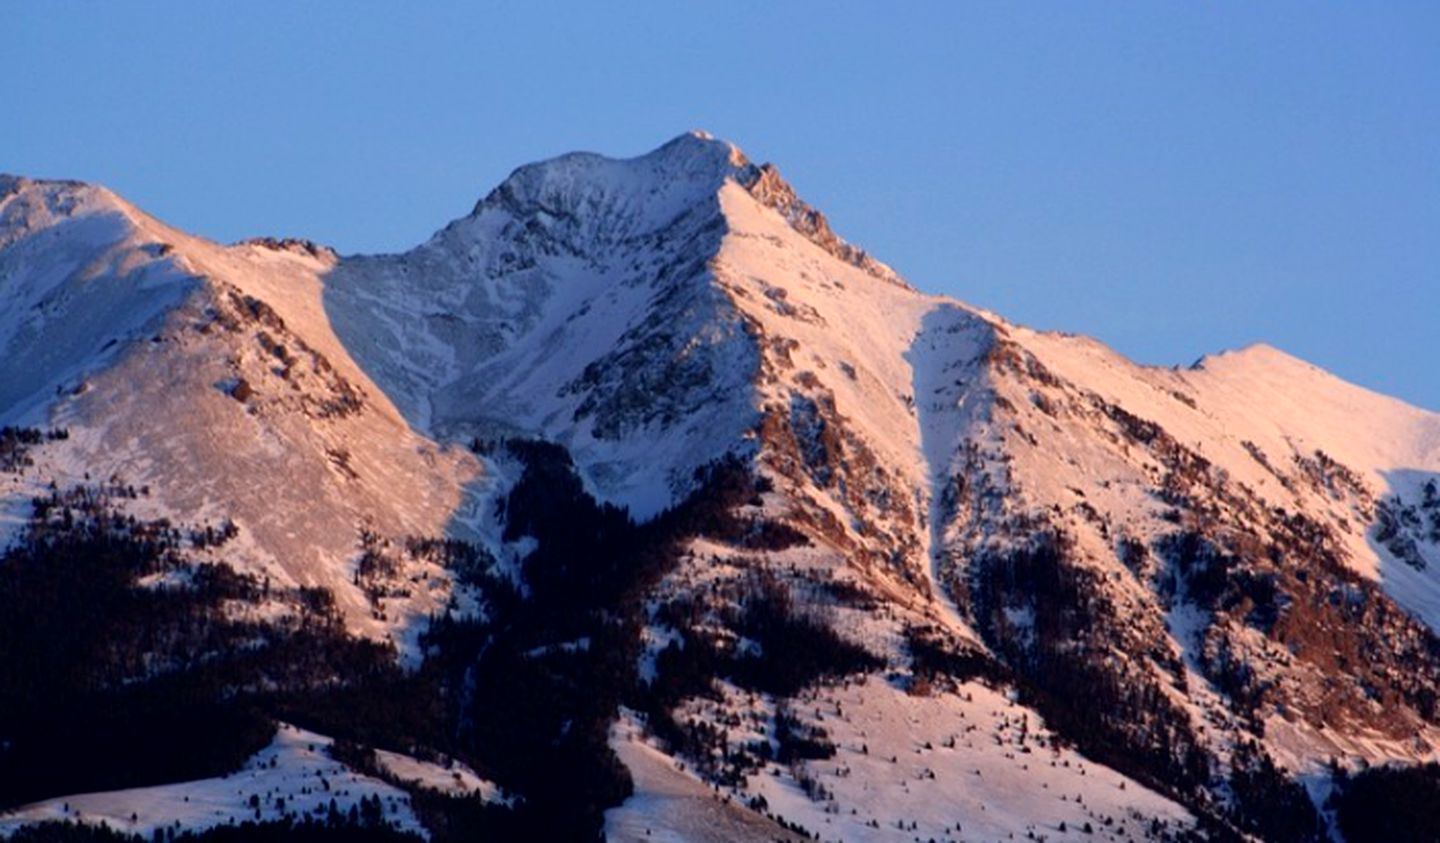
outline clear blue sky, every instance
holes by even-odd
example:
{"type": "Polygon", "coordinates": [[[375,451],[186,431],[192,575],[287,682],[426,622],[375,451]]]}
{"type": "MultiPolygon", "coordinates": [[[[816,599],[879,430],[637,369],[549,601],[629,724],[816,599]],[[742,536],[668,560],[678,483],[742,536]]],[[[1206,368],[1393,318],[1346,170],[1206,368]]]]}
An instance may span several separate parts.
{"type": "Polygon", "coordinates": [[[1146,363],[1187,363],[1202,353],[1264,339],[1358,382],[1440,410],[1440,3],[784,3],[515,3],[485,8],[473,3],[247,2],[241,4],[0,2],[0,171],[101,181],[173,224],[225,241],[261,234],[307,236],[348,252],[407,249],[468,208],[518,164],[577,148],[630,156],[691,128],[705,128],[776,164],[842,233],[899,269],[921,288],[952,294],[1031,325],[1093,334],[1146,363]]]}

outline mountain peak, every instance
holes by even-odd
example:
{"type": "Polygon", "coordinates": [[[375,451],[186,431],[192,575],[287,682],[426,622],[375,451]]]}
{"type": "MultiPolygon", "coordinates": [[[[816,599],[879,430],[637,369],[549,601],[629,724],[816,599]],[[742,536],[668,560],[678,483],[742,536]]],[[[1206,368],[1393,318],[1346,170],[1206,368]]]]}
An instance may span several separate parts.
{"type": "Polygon", "coordinates": [[[751,165],[737,147],[699,131],[682,134],[648,153],[630,158],[614,158],[591,152],[573,152],[519,167],[477,205],[472,216],[497,206],[522,216],[537,212],[560,217],[622,205],[633,211],[644,210],[662,224],[685,206],[711,198],[725,181],[735,177],[751,165]]]}
{"type": "Polygon", "coordinates": [[[78,203],[117,206],[129,206],[126,202],[113,192],[103,186],[76,180],[62,179],[38,179],[16,174],[0,173],[0,203],[21,195],[32,195],[38,198],[43,197],[50,206],[74,206],[78,203]]]}
{"type": "Polygon", "coordinates": [[[595,224],[609,232],[608,240],[652,232],[697,208],[712,208],[724,184],[735,183],[760,204],[780,214],[795,231],[833,256],[889,283],[909,287],[893,270],[835,234],[824,214],[803,200],[772,163],[754,164],[738,146],[702,130],[693,130],[677,136],[649,153],[623,160],[589,152],[575,152],[520,167],[476,205],[470,220],[497,209],[517,218],[595,224]]]}
{"type": "Polygon", "coordinates": [[[744,167],[750,163],[745,154],[736,144],[720,138],[705,130],[694,129],[676,136],[650,153],[640,157],[672,155],[678,152],[716,160],[723,160],[729,167],[744,167]]]}
{"type": "Polygon", "coordinates": [[[0,174],[0,250],[40,231],[62,223],[79,222],[91,227],[90,238],[117,240],[126,236],[146,219],[145,215],[112,191],[102,186],[74,180],[37,179],[11,174],[0,174]]]}

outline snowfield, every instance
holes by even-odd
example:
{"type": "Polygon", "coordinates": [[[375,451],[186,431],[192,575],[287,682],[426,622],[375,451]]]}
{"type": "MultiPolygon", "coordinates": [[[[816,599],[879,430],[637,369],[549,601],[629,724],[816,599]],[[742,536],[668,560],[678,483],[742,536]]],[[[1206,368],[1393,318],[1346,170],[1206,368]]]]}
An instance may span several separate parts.
{"type": "Polygon", "coordinates": [[[811,779],[811,793],[821,788],[830,798],[816,802],[789,770],[772,766],[750,791],[765,798],[772,811],[819,833],[822,840],[869,841],[1028,839],[1029,833],[1055,840],[1149,839],[1154,828],[1174,833],[1195,823],[1188,811],[1135,782],[1058,745],[1038,715],[982,684],[966,684],[953,693],[914,696],[877,679],[797,699],[794,707],[804,720],[822,723],[839,750],[832,759],[805,762],[801,770],[811,779]]]}
{"type": "MultiPolygon", "coordinates": [[[[379,799],[385,822],[401,831],[430,836],[412,812],[409,793],[383,781],[352,770],[328,755],[333,739],[281,723],[272,744],[251,758],[241,770],[219,778],[110,792],[81,794],[47,800],[0,814],[0,836],[6,836],[23,826],[54,820],[106,826],[121,832],[149,837],[158,830],[201,831],[221,825],[312,817],[322,821],[333,807],[344,815],[364,800],[379,799]]],[[[443,792],[480,792],[488,799],[501,799],[498,789],[462,766],[452,770],[387,751],[381,756],[383,765],[399,779],[417,781],[424,787],[443,792]]]]}
{"type": "Polygon", "coordinates": [[[804,838],[746,809],[730,794],[723,794],[684,769],[683,764],[646,741],[643,725],[629,712],[613,728],[611,744],[617,755],[630,771],[637,791],[621,805],[607,812],[605,829],[606,839],[624,843],[653,840],[662,843],[770,843],[774,841],[797,841],[804,838]]]}

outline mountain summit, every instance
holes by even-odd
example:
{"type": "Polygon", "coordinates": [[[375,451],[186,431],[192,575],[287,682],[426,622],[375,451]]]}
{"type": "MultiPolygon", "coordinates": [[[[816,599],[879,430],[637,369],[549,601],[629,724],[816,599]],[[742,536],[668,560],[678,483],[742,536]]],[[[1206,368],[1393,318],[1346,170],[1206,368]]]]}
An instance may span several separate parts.
{"type": "MultiPolygon", "coordinates": [[[[1042,838],[1360,840],[1382,795],[1399,793],[1392,821],[1424,838],[1440,740],[1440,416],[1354,386],[1266,345],[1206,358],[1187,370],[1139,366],[1092,339],[1031,330],[959,301],[923,293],[837,233],[769,164],[755,165],[735,146],[695,131],[633,160],[578,153],[523,167],[428,241],[403,254],[345,257],[306,241],[260,239],[224,247],[169,227],[98,187],[0,176],[0,589],[6,605],[43,607],[0,626],[0,710],[21,711],[0,729],[0,827],[110,816],[128,831],[296,820],[322,742],[401,833],[447,836],[714,840],[1042,838]],[[221,776],[275,757],[298,771],[279,807],[238,796],[204,817],[185,806],[221,776]],[[74,738],[77,706],[113,712],[108,726],[132,739],[74,738]],[[36,666],[52,651],[76,684],[58,684],[36,666]],[[57,766],[46,747],[65,740],[78,761],[57,766]],[[306,752],[280,720],[313,731],[306,752]]],[[[323,822],[356,823],[339,804],[323,822]]]]}

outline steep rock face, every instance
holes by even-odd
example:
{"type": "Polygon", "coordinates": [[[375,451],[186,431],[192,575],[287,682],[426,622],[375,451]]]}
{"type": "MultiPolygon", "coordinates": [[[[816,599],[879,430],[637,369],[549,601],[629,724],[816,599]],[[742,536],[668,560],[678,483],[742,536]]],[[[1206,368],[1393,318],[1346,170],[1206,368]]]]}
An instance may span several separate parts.
{"type": "Polygon", "coordinates": [[[750,382],[757,362],[754,341],[727,298],[713,286],[710,262],[725,228],[713,193],[746,162],[730,145],[689,134],[640,159],[621,162],[583,153],[519,169],[466,217],[445,228],[428,243],[404,255],[343,261],[326,279],[326,306],[339,334],[418,426],[449,437],[539,435],[567,444],[601,493],[647,515],[668,504],[696,467],[727,452],[752,422],[750,382]]]}
{"type": "Polygon", "coordinates": [[[1085,341],[1048,337],[1033,345],[1038,365],[1053,367],[1050,379],[1017,373],[1011,392],[1015,427],[1035,431],[1036,441],[1063,437],[1080,418],[1110,435],[1085,438],[1109,446],[1089,460],[1075,448],[1047,448],[1018,436],[1014,450],[1021,488],[1048,485],[1050,502],[1068,509],[1066,526],[1089,556],[1130,562],[1137,578],[1165,606],[1178,646],[1191,655],[1238,709],[1268,697],[1257,716],[1272,719],[1276,736],[1308,731],[1306,749],[1290,743],[1283,751],[1290,763],[1349,752],[1344,736],[1360,731],[1386,736],[1398,755],[1434,743],[1434,717],[1424,689],[1434,668],[1433,616],[1428,609],[1434,585],[1374,543],[1375,500],[1388,494],[1389,464],[1434,465],[1435,417],[1358,390],[1270,349],[1259,348],[1236,358],[1184,372],[1138,369],[1085,341]],[[1120,377],[1091,378],[1088,390],[1065,378],[1078,361],[1101,362],[1120,377]],[[1361,650],[1376,653],[1369,666],[1354,661],[1361,650]],[[1356,412],[1363,405],[1363,429],[1356,429],[1356,412]]]}
{"type": "MultiPolygon", "coordinates": [[[[1121,769],[1199,792],[1229,778],[1231,793],[1216,792],[1217,803],[1243,817],[1250,794],[1237,784],[1272,762],[1290,772],[1317,777],[1329,759],[1374,762],[1434,758],[1439,735],[1433,699],[1440,650],[1430,609],[1434,583],[1382,546],[1374,502],[1392,481],[1387,464],[1434,465],[1434,416],[1356,389],[1265,347],[1185,371],[1140,368],[1088,340],[1014,329],[986,355],[990,417],[971,427],[967,444],[954,458],[943,503],[942,578],[990,648],[1050,696],[1104,701],[1073,726],[1093,739],[1091,751],[1102,758],[1122,746],[1121,769]]],[[[1239,825],[1269,837],[1306,834],[1299,812],[1275,812],[1277,825],[1239,825]]],[[[962,404],[978,396],[960,388],[946,402],[962,404]]]]}
{"type": "Polygon", "coordinates": [[[674,501],[695,469],[751,437],[764,411],[761,370],[784,365],[784,332],[762,336],[766,323],[745,301],[825,330],[808,305],[786,306],[784,283],[765,282],[795,249],[807,261],[833,264],[857,284],[872,285],[881,278],[905,289],[891,271],[835,236],[820,213],[804,204],[770,166],[757,167],[727,143],[693,132],[643,157],[621,161],[580,153],[519,169],[468,215],[445,228],[428,243],[404,255],[343,260],[326,278],[326,302],[333,323],[368,371],[387,388],[415,424],[447,437],[538,433],[567,445],[599,493],[647,515],[674,501]]]}
{"type": "Polygon", "coordinates": [[[876,260],[863,250],[841,239],[833,230],[822,212],[805,202],[783,178],[775,166],[767,163],[756,167],[750,167],[739,174],[737,179],[756,200],[780,214],[792,228],[833,257],[857,267],[878,278],[903,286],[908,286],[893,270],[876,260]]]}

